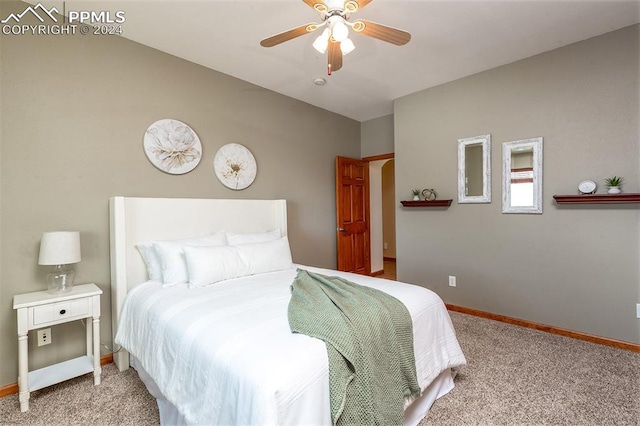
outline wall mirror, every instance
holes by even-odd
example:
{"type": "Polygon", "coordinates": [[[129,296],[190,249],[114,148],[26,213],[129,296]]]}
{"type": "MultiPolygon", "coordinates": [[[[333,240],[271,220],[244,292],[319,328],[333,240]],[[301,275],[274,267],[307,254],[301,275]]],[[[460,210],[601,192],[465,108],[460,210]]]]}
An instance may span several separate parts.
{"type": "Polygon", "coordinates": [[[491,203],[491,134],[458,139],[458,203],[491,203]]]}
{"type": "Polygon", "coordinates": [[[503,175],[502,213],[509,213],[542,214],[543,155],[543,137],[503,143],[502,153],[503,175]]]}

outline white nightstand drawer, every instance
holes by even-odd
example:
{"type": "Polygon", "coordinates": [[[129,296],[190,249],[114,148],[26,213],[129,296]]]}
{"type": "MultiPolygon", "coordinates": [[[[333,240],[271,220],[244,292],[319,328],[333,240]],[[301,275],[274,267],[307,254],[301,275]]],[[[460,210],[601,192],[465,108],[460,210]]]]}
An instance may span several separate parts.
{"type": "Polygon", "coordinates": [[[91,298],[84,298],[82,299],[72,300],[30,308],[32,315],[33,326],[44,325],[51,322],[68,319],[76,317],[82,318],[91,315],[91,298]]]}

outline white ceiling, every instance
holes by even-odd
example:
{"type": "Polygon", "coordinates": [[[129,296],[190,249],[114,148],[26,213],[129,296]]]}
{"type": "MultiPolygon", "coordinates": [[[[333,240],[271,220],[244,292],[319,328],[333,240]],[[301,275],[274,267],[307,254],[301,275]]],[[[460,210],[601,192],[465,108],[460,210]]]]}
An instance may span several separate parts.
{"type": "MultiPolygon", "coordinates": [[[[66,0],[66,10],[122,10],[126,12],[126,22],[122,25],[124,37],[243,80],[360,121],[376,118],[393,112],[393,100],[408,94],[640,22],[640,0],[630,1],[601,0],[595,1],[571,0],[560,1],[422,0],[374,0],[350,19],[361,18],[406,30],[413,35],[408,45],[399,47],[358,34],[351,36],[357,49],[344,58],[343,69],[326,76],[326,57],[316,52],[311,46],[316,34],[306,35],[271,48],[259,46],[260,39],[311,22],[319,22],[317,13],[300,0],[269,0],[77,1],[66,0]],[[313,85],[313,78],[326,77],[327,84],[321,87],[313,85]]],[[[42,1],[47,5],[62,2],[42,1]]]]}

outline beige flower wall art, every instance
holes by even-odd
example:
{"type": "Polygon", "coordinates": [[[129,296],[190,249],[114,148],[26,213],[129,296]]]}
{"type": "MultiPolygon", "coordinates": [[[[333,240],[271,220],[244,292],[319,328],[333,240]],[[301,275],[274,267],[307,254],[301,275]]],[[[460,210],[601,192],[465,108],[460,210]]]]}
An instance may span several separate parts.
{"type": "Polygon", "coordinates": [[[257,165],[253,155],[245,146],[235,143],[230,143],[221,147],[217,152],[214,158],[213,165],[216,176],[221,183],[228,188],[235,190],[241,190],[246,188],[252,184],[257,174],[257,165]]]}
{"type": "Polygon", "coordinates": [[[146,130],[143,141],[144,150],[147,157],[152,164],[161,171],[171,174],[184,174],[189,172],[195,168],[200,162],[202,155],[202,145],[196,133],[186,124],[180,121],[171,119],[162,119],[154,123],[146,130]]]}

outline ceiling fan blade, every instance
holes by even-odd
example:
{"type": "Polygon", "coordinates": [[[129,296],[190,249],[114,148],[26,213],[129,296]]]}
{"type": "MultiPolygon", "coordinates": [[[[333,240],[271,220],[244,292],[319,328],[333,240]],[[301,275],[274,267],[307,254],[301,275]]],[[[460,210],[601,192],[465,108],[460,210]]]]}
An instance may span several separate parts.
{"type": "Polygon", "coordinates": [[[409,42],[411,38],[411,34],[405,31],[369,21],[359,19],[354,22],[352,27],[355,32],[387,42],[400,46],[409,42]]]}
{"type": "Polygon", "coordinates": [[[310,7],[319,12],[325,12],[328,10],[328,6],[321,0],[301,0],[310,7]]]}
{"type": "Polygon", "coordinates": [[[342,61],[343,57],[342,52],[340,48],[340,43],[332,41],[330,41],[328,47],[328,74],[334,71],[338,71],[342,66],[342,61]]]}
{"type": "Polygon", "coordinates": [[[259,44],[264,47],[272,47],[279,44],[314,31],[319,28],[320,25],[315,23],[310,23],[275,35],[264,39],[259,44]]]}
{"type": "Polygon", "coordinates": [[[360,10],[370,3],[373,0],[347,0],[344,4],[344,9],[346,9],[349,13],[353,13],[359,10],[360,10]]]}

